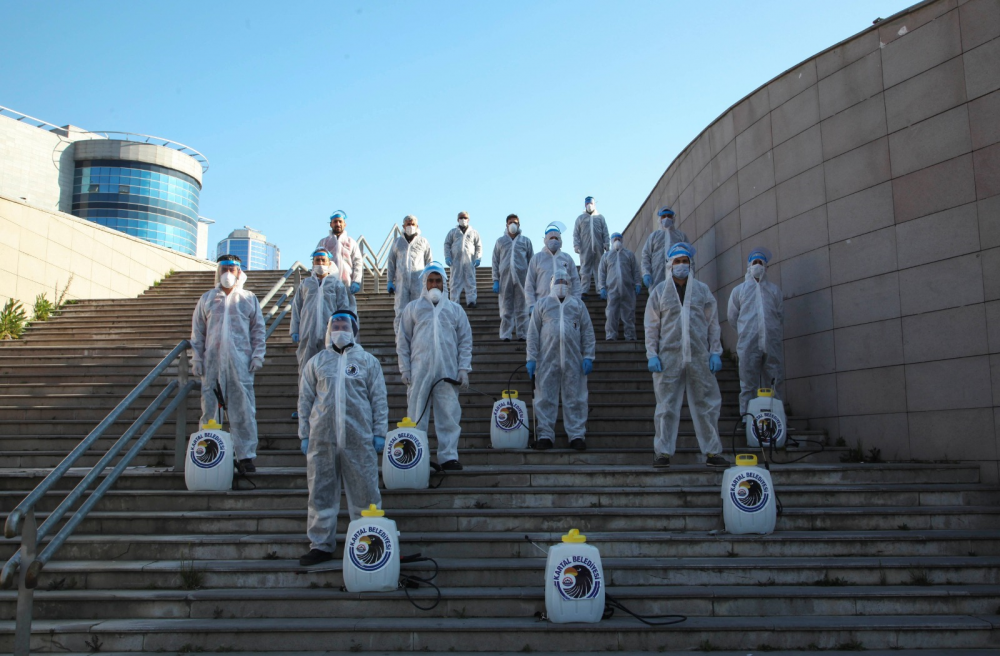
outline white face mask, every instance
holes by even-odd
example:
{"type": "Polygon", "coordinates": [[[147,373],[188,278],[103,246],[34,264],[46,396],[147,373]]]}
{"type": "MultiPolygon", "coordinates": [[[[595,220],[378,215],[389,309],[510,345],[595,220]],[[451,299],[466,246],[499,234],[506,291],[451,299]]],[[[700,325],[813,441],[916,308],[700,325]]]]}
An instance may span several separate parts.
{"type": "Polygon", "coordinates": [[[457,224],[461,227],[468,227],[469,223],[469,219],[459,219],[457,224]]]}
{"type": "Polygon", "coordinates": [[[660,220],[661,227],[664,229],[668,229],[674,225],[673,219],[666,217],[662,217],[660,220]]]}
{"type": "Polygon", "coordinates": [[[323,277],[329,275],[330,267],[329,265],[324,265],[316,264],[313,268],[314,275],[323,277]]]}
{"type": "Polygon", "coordinates": [[[418,233],[418,227],[413,225],[409,225],[404,227],[404,233],[408,236],[412,236],[418,233]]]}
{"type": "Polygon", "coordinates": [[[439,303],[442,297],[442,291],[437,288],[431,288],[427,293],[429,300],[435,305],[439,303]]]}
{"type": "Polygon", "coordinates": [[[237,275],[230,272],[223,272],[220,277],[220,282],[223,287],[228,289],[234,287],[237,280],[237,275]]]}
{"type": "Polygon", "coordinates": [[[569,286],[565,284],[557,284],[553,286],[553,290],[557,297],[563,299],[567,296],[568,292],[569,286]]]}
{"type": "Polygon", "coordinates": [[[585,206],[586,212],[592,214],[594,213],[596,209],[596,205],[593,203],[587,203],[585,206]]]}
{"type": "Polygon", "coordinates": [[[612,246],[613,250],[617,251],[621,251],[622,245],[621,241],[615,240],[617,241],[612,242],[612,246]]]}
{"type": "Polygon", "coordinates": [[[353,342],[353,332],[349,331],[331,331],[331,343],[341,349],[353,342]]]}
{"type": "Polygon", "coordinates": [[[511,223],[507,225],[507,230],[510,235],[517,235],[520,229],[518,223],[511,223]]]}
{"type": "Polygon", "coordinates": [[[550,239],[546,242],[550,252],[555,253],[560,247],[561,243],[561,239],[550,239]]]}
{"type": "Polygon", "coordinates": [[[753,277],[758,280],[761,278],[765,270],[765,266],[761,264],[753,264],[750,268],[750,272],[753,277]]]}
{"type": "Polygon", "coordinates": [[[689,271],[690,265],[685,263],[680,263],[672,265],[672,275],[677,278],[682,279],[686,279],[689,275],[689,271]]]}

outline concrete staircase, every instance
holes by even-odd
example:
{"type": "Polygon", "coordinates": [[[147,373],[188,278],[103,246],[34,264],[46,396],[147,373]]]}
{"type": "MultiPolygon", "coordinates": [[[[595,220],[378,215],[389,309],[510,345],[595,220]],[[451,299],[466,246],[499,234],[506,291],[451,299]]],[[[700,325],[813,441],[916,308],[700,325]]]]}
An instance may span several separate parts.
{"type": "MultiPolygon", "coordinates": [[[[604,342],[602,302],[593,294],[589,303],[598,337],[598,358],[591,376],[587,452],[568,451],[560,424],[554,451],[496,451],[488,448],[489,398],[463,394],[462,472],[448,473],[438,489],[384,492],[384,509],[401,527],[404,554],[421,552],[439,563],[442,600],[432,611],[416,610],[403,591],[372,595],[343,593],[339,561],[320,571],[304,571],[296,561],[305,550],[306,481],[294,422],[296,363],[286,324],[269,341],[266,365],[256,380],[261,445],[254,490],[205,494],[185,491],[182,473],[171,472],[174,426],[169,422],[44,571],[35,598],[33,645],[39,651],[85,652],[298,651],[614,651],[929,650],[921,653],[990,653],[1000,645],[1000,489],[980,483],[978,468],[951,464],[841,463],[842,447],[772,470],[785,509],[773,536],[732,536],[721,531],[720,473],[701,464],[690,420],[684,418],[676,464],[665,472],[651,469],[653,395],[642,342],[604,342]],[[596,625],[552,625],[534,617],[544,607],[543,556],[524,536],[548,546],[574,526],[602,551],[610,594],[640,615],[683,613],[689,620],[669,627],[649,627],[621,613],[596,625]]],[[[197,297],[211,286],[211,274],[181,272],[136,299],[79,302],[0,349],[0,506],[3,516],[188,332],[197,297]]],[[[475,332],[473,386],[497,397],[513,369],[524,362],[524,343],[499,341],[496,299],[485,268],[479,272],[480,306],[468,312],[475,332]]],[[[370,294],[361,297],[362,342],[385,366],[392,423],[405,413],[405,391],[395,365],[391,296],[370,294]]],[[[729,361],[719,377],[725,403],[720,427],[727,449],[737,418],[736,368],[729,361]]],[[[143,402],[119,421],[86,460],[93,463],[141,411],[143,402]]],[[[261,297],[281,273],[253,272],[247,286],[261,297]]],[[[790,417],[795,436],[824,439],[804,418],[790,417]]],[[[13,618],[17,591],[0,591],[0,618],[13,618]]],[[[0,652],[12,649],[13,621],[0,619],[0,652]]],[[[430,606],[435,594],[427,587],[409,591],[416,603],[430,606]]],[[[530,406],[531,386],[520,373],[513,384],[530,406]]],[[[59,501],[51,494],[39,506],[40,521],[59,501]]],[[[17,542],[0,540],[0,557],[10,557],[17,542]]],[[[166,376],[143,397],[150,401],[168,380],[166,376]]],[[[403,570],[426,576],[428,563],[403,570]]],[[[197,397],[189,401],[190,417],[198,416],[197,397]]],[[[644,292],[636,314],[640,337],[644,292]]],[[[84,473],[73,469],[66,486],[84,473]]],[[[792,448],[784,459],[806,452],[792,448]]]]}

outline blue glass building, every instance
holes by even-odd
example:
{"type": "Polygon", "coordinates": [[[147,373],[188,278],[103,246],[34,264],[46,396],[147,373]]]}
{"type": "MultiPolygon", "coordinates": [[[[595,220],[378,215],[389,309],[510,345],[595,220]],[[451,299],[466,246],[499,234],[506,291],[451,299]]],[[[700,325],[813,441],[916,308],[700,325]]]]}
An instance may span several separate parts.
{"type": "Polygon", "coordinates": [[[169,168],[150,163],[115,160],[86,160],[77,162],[74,176],[71,214],[165,247],[191,255],[196,255],[198,232],[198,213],[201,184],[191,176],[169,168]]]}
{"type": "Polygon", "coordinates": [[[243,263],[243,270],[274,270],[280,268],[280,251],[276,245],[268,243],[265,235],[248,227],[241,229],[234,230],[229,236],[218,243],[216,257],[226,254],[237,255],[243,263]]]}

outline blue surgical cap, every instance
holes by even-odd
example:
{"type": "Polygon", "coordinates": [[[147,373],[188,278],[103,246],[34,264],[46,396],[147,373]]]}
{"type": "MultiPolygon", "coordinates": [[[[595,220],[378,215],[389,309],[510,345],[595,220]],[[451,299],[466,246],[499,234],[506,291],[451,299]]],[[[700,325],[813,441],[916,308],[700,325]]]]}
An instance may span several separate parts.
{"type": "Polygon", "coordinates": [[[748,256],[748,264],[757,259],[761,259],[766,265],[771,258],[772,254],[768,249],[764,248],[757,248],[752,250],[748,256]]]}
{"type": "Polygon", "coordinates": [[[611,234],[610,239],[612,240],[617,239],[615,238],[621,239],[622,237],[621,233],[617,232],[611,234]]]}
{"type": "Polygon", "coordinates": [[[673,218],[675,214],[671,208],[664,206],[658,212],[658,216],[663,217],[673,218]]]}
{"type": "Polygon", "coordinates": [[[588,203],[593,202],[594,200],[594,198],[590,196],[589,196],[585,198],[585,204],[588,203]]]}
{"type": "Polygon", "coordinates": [[[693,259],[696,252],[695,248],[686,242],[677,242],[670,247],[666,258],[670,260],[678,256],[685,255],[692,259],[693,259]]]}

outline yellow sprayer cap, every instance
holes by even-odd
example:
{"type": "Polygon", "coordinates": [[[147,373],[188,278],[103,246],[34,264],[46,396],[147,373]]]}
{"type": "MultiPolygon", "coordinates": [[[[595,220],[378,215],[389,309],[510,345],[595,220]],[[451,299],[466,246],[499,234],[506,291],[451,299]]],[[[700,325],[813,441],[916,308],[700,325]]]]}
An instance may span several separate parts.
{"type": "Polygon", "coordinates": [[[750,454],[738,454],[736,457],[736,466],[756,466],[758,461],[756,455],[750,454]]]}
{"type": "Polygon", "coordinates": [[[569,530],[567,534],[562,536],[562,542],[567,543],[586,543],[586,536],[580,534],[579,530],[574,528],[569,530]]]}
{"type": "Polygon", "coordinates": [[[503,390],[502,394],[502,398],[507,399],[518,399],[518,390],[503,390]]]}
{"type": "Polygon", "coordinates": [[[201,425],[201,429],[214,430],[220,430],[222,427],[214,418],[201,425]]]}
{"type": "Polygon", "coordinates": [[[774,393],[773,389],[769,388],[759,388],[757,391],[757,397],[773,397],[774,393]]]}
{"type": "Polygon", "coordinates": [[[404,417],[401,421],[397,423],[397,428],[413,428],[417,426],[410,417],[404,417]]]}
{"type": "Polygon", "coordinates": [[[365,517],[382,517],[385,515],[384,511],[380,509],[374,504],[370,504],[368,509],[361,512],[361,515],[365,517]]]}

